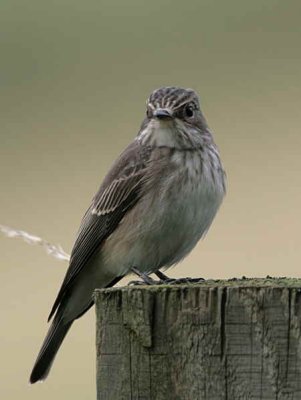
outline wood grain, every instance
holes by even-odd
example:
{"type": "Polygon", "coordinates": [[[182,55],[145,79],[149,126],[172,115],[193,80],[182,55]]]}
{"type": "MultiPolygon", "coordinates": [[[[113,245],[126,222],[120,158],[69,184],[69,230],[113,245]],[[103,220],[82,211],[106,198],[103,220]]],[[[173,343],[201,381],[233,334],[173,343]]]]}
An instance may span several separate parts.
{"type": "Polygon", "coordinates": [[[238,399],[275,400],[301,400],[301,280],[266,279],[258,280],[205,282],[197,285],[160,286],[115,288],[95,291],[97,323],[97,400],[234,400],[238,399]]]}

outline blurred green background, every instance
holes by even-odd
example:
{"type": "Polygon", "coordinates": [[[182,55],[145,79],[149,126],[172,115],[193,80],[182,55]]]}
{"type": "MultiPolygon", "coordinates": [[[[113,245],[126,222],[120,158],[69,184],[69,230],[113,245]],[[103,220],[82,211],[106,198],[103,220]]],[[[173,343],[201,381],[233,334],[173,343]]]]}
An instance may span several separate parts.
{"type": "MultiPolygon", "coordinates": [[[[192,1],[90,0],[30,0],[24,1],[2,0],[0,7],[0,102],[1,149],[0,164],[1,186],[1,223],[30,231],[62,246],[69,252],[82,215],[112,162],[136,134],[145,111],[145,101],[151,90],[164,85],[175,85],[194,88],[199,92],[203,110],[215,135],[228,176],[228,195],[207,237],[184,262],[168,273],[174,276],[189,276],[218,277],[279,275],[300,276],[301,192],[300,188],[301,102],[300,1],[267,0],[235,1],[196,0],[192,1]]],[[[47,383],[32,386],[27,385],[29,373],[47,329],[46,318],[64,274],[66,265],[46,256],[42,249],[31,247],[19,241],[0,237],[0,312],[1,320],[0,343],[0,399],[95,399],[94,315],[93,310],[74,325],[57,358],[47,383]]]]}

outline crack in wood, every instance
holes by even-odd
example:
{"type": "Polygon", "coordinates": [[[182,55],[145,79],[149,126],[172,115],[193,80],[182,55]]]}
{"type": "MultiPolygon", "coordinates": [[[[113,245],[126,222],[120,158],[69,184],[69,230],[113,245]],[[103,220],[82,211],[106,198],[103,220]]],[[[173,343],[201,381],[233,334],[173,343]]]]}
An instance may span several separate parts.
{"type": "Polygon", "coordinates": [[[301,398],[301,292],[297,286],[279,285],[270,286],[270,281],[268,286],[253,286],[201,285],[129,289],[121,288],[96,291],[95,296],[97,323],[97,384],[98,400],[196,400],[249,400],[254,399],[277,400],[296,400],[301,398]]]}

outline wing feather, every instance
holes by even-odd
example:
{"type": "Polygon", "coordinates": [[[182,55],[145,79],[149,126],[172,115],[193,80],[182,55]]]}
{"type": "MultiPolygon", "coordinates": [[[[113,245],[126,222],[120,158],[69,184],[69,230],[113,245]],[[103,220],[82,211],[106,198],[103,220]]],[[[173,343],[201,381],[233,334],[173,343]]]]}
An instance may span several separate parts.
{"type": "Polygon", "coordinates": [[[127,212],[133,207],[140,198],[148,170],[147,164],[149,152],[138,142],[134,141],[121,155],[115,163],[94,198],[91,205],[83,217],[71,255],[69,267],[67,271],[62,285],[50,313],[48,320],[50,320],[58,308],[66,294],[76,278],[87,262],[100,247],[107,237],[111,235],[127,212]]]}
{"type": "Polygon", "coordinates": [[[143,176],[143,172],[141,170],[131,175],[123,177],[112,182],[112,183],[104,192],[100,198],[95,204],[93,210],[92,208],[92,213],[98,215],[105,215],[112,212],[118,208],[127,198],[132,191],[139,185],[143,176]]]}

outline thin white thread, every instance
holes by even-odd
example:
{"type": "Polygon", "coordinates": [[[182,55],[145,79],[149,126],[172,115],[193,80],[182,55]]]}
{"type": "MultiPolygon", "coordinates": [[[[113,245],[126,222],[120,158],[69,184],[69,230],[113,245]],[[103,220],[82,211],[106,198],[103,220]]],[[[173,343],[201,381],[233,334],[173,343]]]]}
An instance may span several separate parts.
{"type": "Polygon", "coordinates": [[[18,230],[4,225],[0,225],[0,230],[6,237],[11,238],[19,238],[29,244],[34,245],[39,245],[45,250],[47,254],[52,256],[57,259],[64,261],[70,261],[70,255],[65,252],[60,245],[54,245],[43,239],[35,235],[30,234],[22,230],[18,230]]]}

